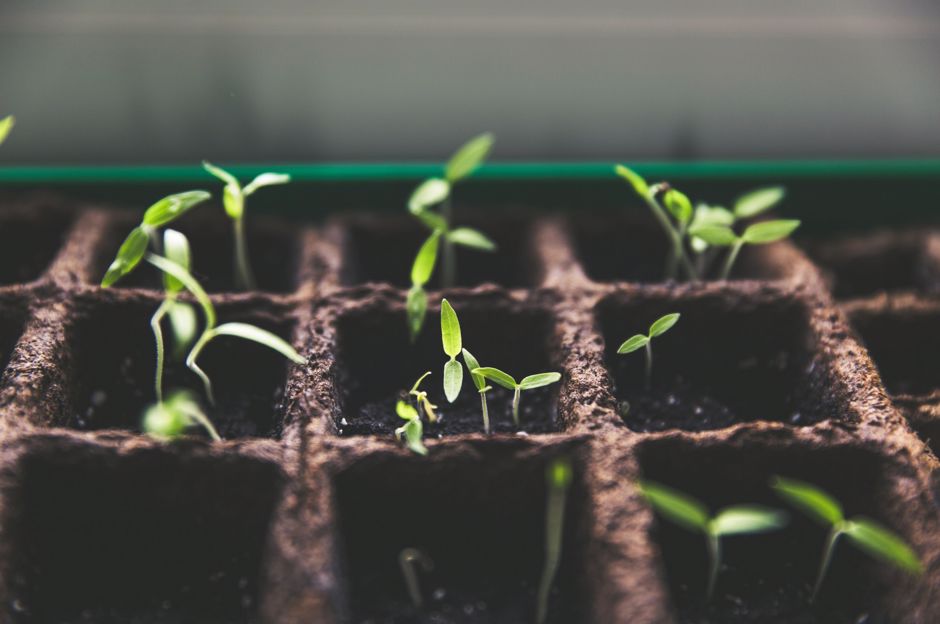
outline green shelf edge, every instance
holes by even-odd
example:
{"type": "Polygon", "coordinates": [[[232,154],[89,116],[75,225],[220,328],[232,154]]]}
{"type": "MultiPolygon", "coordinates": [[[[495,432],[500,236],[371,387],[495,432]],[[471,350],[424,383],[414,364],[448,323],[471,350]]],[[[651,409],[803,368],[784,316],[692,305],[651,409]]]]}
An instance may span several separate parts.
{"type": "MultiPolygon", "coordinates": [[[[708,161],[692,162],[662,161],[626,162],[644,176],[669,179],[759,179],[768,178],[791,179],[856,178],[940,178],[940,158],[916,159],[708,161]]],[[[55,166],[0,166],[0,183],[23,184],[119,184],[203,181],[214,179],[198,165],[55,166]]],[[[296,181],[315,182],[375,182],[420,179],[443,174],[443,166],[438,163],[280,163],[231,165],[219,162],[238,177],[248,177],[264,171],[275,171],[290,174],[296,181]]],[[[478,178],[492,180],[590,180],[613,179],[613,162],[496,162],[486,164],[474,175],[478,178]]]]}

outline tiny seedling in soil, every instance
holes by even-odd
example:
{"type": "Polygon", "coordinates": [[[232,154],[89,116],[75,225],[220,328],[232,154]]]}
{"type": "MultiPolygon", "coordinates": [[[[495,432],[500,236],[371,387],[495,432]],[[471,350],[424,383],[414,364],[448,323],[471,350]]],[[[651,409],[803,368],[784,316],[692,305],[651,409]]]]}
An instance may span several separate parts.
{"type": "Polygon", "coordinates": [[[419,455],[427,455],[427,449],[423,444],[423,425],[418,412],[415,407],[404,401],[399,400],[396,405],[396,413],[402,419],[407,422],[395,430],[396,438],[403,439],[410,450],[419,455]]]}
{"type": "Polygon", "coordinates": [[[546,469],[547,492],[545,538],[545,559],[537,595],[536,624],[544,624],[548,614],[549,593],[560,562],[562,547],[562,540],[567,493],[572,479],[572,469],[570,461],[565,458],[559,458],[552,462],[546,469]]]}
{"type": "Polygon", "coordinates": [[[839,502],[826,492],[810,483],[778,477],[772,481],[772,486],[780,496],[811,518],[829,528],[828,534],[810,602],[814,601],[819,592],[830,564],[838,538],[844,535],[859,548],[873,556],[913,574],[921,574],[922,567],[918,557],[902,538],[868,518],[858,516],[847,519],[839,502]]]}
{"type": "Polygon", "coordinates": [[[486,393],[493,388],[487,384],[485,378],[475,371],[480,368],[478,360],[465,348],[462,350],[464,362],[471,375],[471,378],[480,396],[484,431],[488,436],[491,432],[486,393]]]}
{"type": "Polygon", "coordinates": [[[444,177],[425,180],[414,190],[408,201],[408,210],[432,232],[418,252],[411,273],[412,286],[408,298],[408,322],[412,336],[416,336],[422,326],[427,303],[423,288],[433,273],[438,250],[442,247],[442,287],[452,288],[457,283],[456,245],[491,252],[497,247],[485,234],[471,228],[453,226],[451,199],[453,189],[457,183],[469,177],[484,161],[492,148],[493,136],[487,133],[473,138],[461,147],[446,164],[444,177]],[[431,209],[438,204],[443,205],[439,213],[431,209]],[[443,238],[443,245],[438,244],[443,238]]]}
{"type": "Polygon", "coordinates": [[[161,400],[153,404],[146,409],[143,420],[143,431],[159,439],[170,440],[183,435],[189,427],[202,426],[213,441],[218,441],[222,439],[192,393],[186,390],[179,390],[171,393],[165,400],[161,400]]]}
{"type": "Polygon", "coordinates": [[[448,402],[453,403],[457,398],[462,387],[463,379],[463,368],[455,358],[462,352],[462,342],[460,325],[456,313],[451,305],[447,300],[443,299],[441,305],[441,330],[443,349],[449,359],[445,364],[443,374],[443,389],[448,402]]]}
{"type": "Polygon", "coordinates": [[[741,235],[737,234],[731,226],[725,225],[703,225],[692,229],[691,234],[709,245],[717,247],[730,247],[719,278],[726,281],[730,276],[734,263],[745,244],[758,245],[773,243],[788,237],[801,223],[797,220],[772,220],[759,222],[748,226],[741,235]]]}
{"type": "Polygon", "coordinates": [[[639,489],[656,511],[669,520],[686,529],[701,533],[705,538],[709,556],[709,567],[706,596],[709,600],[713,593],[721,563],[721,538],[732,535],[764,533],[782,528],[788,522],[785,512],[755,505],[739,505],[726,507],[711,517],[704,504],[689,496],[671,488],[649,481],[639,482],[639,489]]]}
{"type": "Polygon", "coordinates": [[[404,548],[399,555],[398,560],[409,596],[415,608],[422,609],[424,604],[423,597],[420,587],[417,568],[420,567],[423,571],[428,572],[432,571],[434,567],[433,561],[425,553],[418,549],[414,548],[404,548]]]}
{"type": "Polygon", "coordinates": [[[427,391],[423,391],[419,389],[421,384],[425,378],[431,375],[431,371],[426,371],[415,383],[409,392],[409,395],[414,397],[418,408],[423,409],[430,423],[435,423],[439,420],[436,414],[437,405],[432,404],[428,398],[427,391]]]}
{"type": "Polygon", "coordinates": [[[646,335],[638,334],[633,336],[622,343],[618,349],[617,353],[621,355],[631,353],[645,347],[646,362],[645,369],[645,386],[648,391],[651,387],[652,379],[652,339],[663,334],[673,327],[678,321],[680,317],[680,313],[673,313],[662,316],[652,323],[646,335]]]}
{"type": "Polygon", "coordinates": [[[474,370],[475,375],[491,380],[497,384],[514,392],[512,407],[513,420],[516,427],[520,427],[519,416],[519,406],[522,391],[540,388],[558,382],[561,378],[561,374],[557,372],[550,372],[533,374],[525,377],[518,382],[510,375],[499,369],[492,367],[481,367],[474,370]]]}
{"type": "Polygon", "coordinates": [[[286,174],[270,173],[263,173],[254,178],[248,185],[242,187],[236,178],[228,172],[204,160],[203,166],[209,173],[225,183],[223,194],[223,203],[226,214],[233,220],[234,244],[234,265],[236,285],[243,290],[255,289],[256,285],[248,254],[244,220],[246,199],[259,189],[267,186],[280,185],[290,182],[290,176],[286,174]]]}
{"type": "Polygon", "coordinates": [[[11,115],[0,120],[0,145],[2,145],[12,130],[15,123],[15,118],[11,115]]]}

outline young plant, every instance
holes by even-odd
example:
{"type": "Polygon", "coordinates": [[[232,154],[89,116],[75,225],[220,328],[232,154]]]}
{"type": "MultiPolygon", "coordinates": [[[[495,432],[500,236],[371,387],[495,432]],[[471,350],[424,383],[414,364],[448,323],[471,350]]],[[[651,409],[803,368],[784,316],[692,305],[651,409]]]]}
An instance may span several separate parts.
{"type": "Polygon", "coordinates": [[[418,455],[427,455],[427,449],[423,444],[423,425],[419,413],[415,407],[404,401],[399,400],[396,405],[396,412],[399,417],[407,422],[395,430],[396,437],[405,441],[408,448],[418,455]]]}
{"type": "Polygon", "coordinates": [[[513,420],[516,427],[520,427],[519,410],[521,391],[540,388],[558,382],[561,378],[561,374],[557,372],[538,373],[524,377],[518,382],[510,375],[499,369],[492,367],[480,367],[473,370],[473,374],[490,380],[503,387],[513,391],[512,412],[513,420]]]}
{"type": "Polygon", "coordinates": [[[148,407],[143,417],[143,428],[146,433],[161,439],[173,439],[183,435],[188,428],[195,426],[200,426],[204,428],[212,440],[218,441],[222,440],[218,433],[191,392],[184,390],[172,392],[166,400],[160,400],[148,407]]]}
{"type": "Polygon", "coordinates": [[[709,245],[717,247],[730,247],[719,278],[726,281],[730,276],[734,263],[745,244],[758,245],[773,243],[789,236],[800,224],[800,220],[772,220],[755,223],[746,227],[742,234],[738,235],[730,225],[704,225],[691,229],[691,235],[700,239],[709,245]]]}
{"type": "Polygon", "coordinates": [[[486,393],[493,388],[486,383],[485,377],[475,371],[480,368],[479,363],[473,355],[465,348],[462,350],[464,362],[471,375],[471,378],[481,398],[482,415],[484,427],[484,431],[488,436],[491,431],[486,397],[486,393]]]}
{"type": "Polygon", "coordinates": [[[921,574],[922,567],[918,557],[902,538],[868,518],[858,516],[847,519],[839,502],[826,492],[811,484],[791,479],[776,477],[771,484],[775,491],[788,502],[814,520],[828,527],[829,531],[810,601],[815,601],[828,569],[838,539],[843,535],[861,549],[873,556],[913,574],[921,574]]]}
{"type": "Polygon", "coordinates": [[[663,334],[674,326],[678,321],[680,317],[680,313],[672,313],[663,316],[652,323],[646,335],[638,334],[633,336],[622,343],[618,349],[617,353],[622,355],[634,352],[641,348],[645,348],[646,359],[645,364],[645,388],[649,391],[651,387],[652,377],[652,363],[653,359],[652,350],[652,339],[663,334]]]}
{"type": "Polygon", "coordinates": [[[412,269],[412,288],[408,294],[409,326],[413,336],[419,332],[423,322],[426,299],[422,289],[433,274],[439,239],[443,239],[442,252],[443,275],[442,284],[444,288],[454,287],[457,280],[456,254],[455,246],[459,245],[484,251],[493,252],[496,248],[495,244],[481,232],[467,227],[454,227],[451,203],[452,190],[457,183],[469,177],[483,162],[492,148],[493,136],[488,133],[478,136],[463,145],[451,158],[446,165],[444,178],[431,178],[421,183],[413,192],[408,201],[408,210],[432,232],[419,251],[412,269]],[[433,207],[442,204],[441,212],[434,212],[433,207]],[[431,259],[426,258],[425,254],[431,255],[431,259]]]}
{"type": "Polygon", "coordinates": [[[544,624],[547,618],[550,589],[560,563],[566,499],[573,473],[570,461],[566,458],[560,458],[553,461],[546,469],[547,495],[546,506],[545,547],[546,555],[538,590],[536,612],[536,624],[544,624]]]}
{"type": "Polygon", "coordinates": [[[449,359],[445,364],[443,374],[443,389],[448,402],[453,403],[457,398],[462,387],[463,377],[463,369],[456,358],[462,352],[462,344],[461,331],[458,318],[452,306],[447,300],[443,299],[441,305],[441,330],[443,350],[449,359]]]}
{"type": "Polygon", "coordinates": [[[438,407],[431,403],[427,396],[427,392],[418,389],[425,378],[432,374],[431,371],[427,371],[417,380],[409,392],[409,395],[415,397],[416,405],[418,409],[423,409],[430,423],[435,423],[438,419],[435,411],[438,407]]]}
{"type": "Polygon", "coordinates": [[[421,609],[424,605],[416,568],[420,566],[426,572],[432,571],[434,566],[433,562],[428,555],[418,549],[409,547],[402,550],[398,556],[399,563],[411,601],[416,609],[421,609]]]}
{"type": "Polygon", "coordinates": [[[11,115],[10,115],[0,120],[0,145],[2,145],[13,128],[15,124],[15,118],[11,115]]]}
{"type": "Polygon", "coordinates": [[[689,496],[671,488],[649,481],[643,481],[638,484],[639,489],[654,509],[664,517],[684,528],[702,534],[705,538],[709,556],[709,566],[706,596],[709,600],[713,593],[721,563],[721,538],[732,535],[764,533],[782,528],[787,523],[787,515],[781,511],[755,505],[738,505],[724,508],[711,517],[704,504],[689,496]]]}
{"type": "Polygon", "coordinates": [[[285,184],[291,181],[288,174],[263,173],[254,178],[249,184],[243,187],[233,175],[207,161],[203,161],[203,167],[211,174],[226,184],[223,193],[223,203],[226,213],[233,221],[234,243],[234,265],[236,284],[241,290],[250,290],[256,287],[255,281],[248,255],[244,221],[245,205],[246,198],[261,188],[268,186],[285,184]]]}

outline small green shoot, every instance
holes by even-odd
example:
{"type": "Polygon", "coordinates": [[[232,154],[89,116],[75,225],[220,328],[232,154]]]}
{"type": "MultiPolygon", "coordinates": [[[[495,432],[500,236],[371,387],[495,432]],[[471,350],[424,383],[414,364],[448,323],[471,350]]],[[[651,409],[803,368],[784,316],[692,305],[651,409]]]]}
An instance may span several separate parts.
{"type": "Polygon", "coordinates": [[[435,411],[438,407],[431,403],[429,399],[426,391],[418,390],[424,379],[432,374],[431,371],[427,371],[417,380],[409,392],[409,395],[414,397],[418,408],[424,411],[430,423],[435,423],[438,419],[435,411]]]}
{"type": "Polygon", "coordinates": [[[726,281],[730,276],[734,263],[745,244],[758,245],[773,243],[789,236],[800,224],[800,220],[772,220],[755,223],[747,227],[741,235],[736,234],[733,228],[728,225],[704,225],[694,228],[689,232],[693,236],[702,240],[709,245],[717,247],[731,247],[727,256],[719,278],[726,281]]]}
{"type": "Polygon", "coordinates": [[[441,330],[443,349],[449,359],[445,364],[443,374],[443,389],[448,402],[453,403],[457,398],[462,387],[463,379],[463,369],[456,358],[462,352],[462,342],[460,325],[456,313],[451,305],[447,300],[443,299],[441,305],[441,330]]]}
{"type": "Polygon", "coordinates": [[[199,404],[189,391],[185,390],[172,392],[165,400],[161,400],[148,407],[143,417],[143,431],[155,437],[168,440],[176,438],[184,434],[187,429],[194,426],[200,426],[204,428],[212,440],[220,442],[221,438],[199,404]]]}
{"type": "Polygon", "coordinates": [[[814,520],[828,527],[829,531],[810,601],[815,601],[826,575],[838,538],[843,535],[868,554],[916,575],[922,573],[922,566],[916,554],[899,536],[870,519],[860,516],[847,519],[839,502],[826,492],[810,483],[775,476],[771,483],[776,492],[788,502],[814,520]]]}
{"type": "Polygon", "coordinates": [[[428,572],[432,571],[434,567],[433,561],[422,551],[418,549],[409,547],[402,550],[398,556],[399,563],[411,601],[416,609],[422,609],[424,604],[416,567],[420,567],[423,571],[428,572]]]}
{"type": "Polygon", "coordinates": [[[422,441],[423,435],[423,425],[418,412],[415,407],[404,401],[399,400],[396,405],[396,412],[399,417],[407,422],[395,430],[396,437],[404,440],[409,449],[415,453],[422,456],[427,455],[428,452],[422,441]]]}
{"type": "Polygon", "coordinates": [[[643,481],[638,484],[639,489],[654,509],[667,519],[688,530],[701,533],[705,538],[709,556],[709,567],[706,596],[709,600],[713,594],[721,561],[721,538],[732,535],[764,533],[782,528],[787,523],[787,515],[781,511],[755,505],[738,505],[724,508],[711,517],[704,504],[689,496],[666,486],[649,481],[643,481]]]}
{"type": "Polygon", "coordinates": [[[476,372],[480,367],[477,359],[465,348],[462,350],[464,362],[471,375],[471,378],[480,396],[481,400],[482,415],[485,434],[489,435],[491,432],[486,393],[493,388],[487,384],[484,377],[476,372]]]}
{"type": "Polygon", "coordinates": [[[441,234],[441,230],[434,230],[420,248],[413,264],[411,272],[411,279],[412,285],[407,295],[406,304],[406,309],[411,340],[414,342],[417,338],[423,325],[427,309],[427,294],[425,290],[425,286],[433,273],[436,262],[441,234]]]}
{"type": "Polygon", "coordinates": [[[520,425],[519,410],[521,391],[539,388],[561,381],[561,374],[557,372],[538,373],[524,377],[518,382],[510,375],[494,367],[479,367],[472,372],[477,375],[490,380],[503,387],[513,391],[514,395],[512,403],[512,414],[514,423],[517,429],[520,425]]]}
{"type": "Polygon", "coordinates": [[[548,614],[549,593],[561,559],[563,530],[567,493],[573,477],[571,462],[566,458],[560,458],[553,461],[546,469],[547,494],[545,536],[545,559],[537,595],[536,624],[544,624],[548,614]]]}
{"type": "Polygon", "coordinates": [[[617,353],[622,355],[634,352],[641,348],[645,348],[646,359],[645,364],[645,386],[648,392],[651,388],[652,380],[652,363],[653,359],[652,350],[652,340],[668,331],[677,323],[680,317],[680,313],[673,313],[662,316],[652,323],[646,335],[638,334],[633,336],[622,343],[618,349],[617,353]]]}
{"type": "Polygon", "coordinates": [[[263,173],[254,178],[249,184],[243,187],[233,175],[207,161],[203,161],[204,169],[226,184],[223,193],[223,204],[227,215],[233,220],[234,242],[234,265],[236,284],[241,290],[250,290],[256,287],[255,279],[248,256],[244,219],[246,198],[261,188],[268,186],[281,185],[290,182],[290,176],[286,174],[268,173],[263,173]]]}
{"type": "Polygon", "coordinates": [[[0,120],[0,145],[2,145],[12,130],[15,124],[15,120],[14,116],[10,115],[0,120]]]}

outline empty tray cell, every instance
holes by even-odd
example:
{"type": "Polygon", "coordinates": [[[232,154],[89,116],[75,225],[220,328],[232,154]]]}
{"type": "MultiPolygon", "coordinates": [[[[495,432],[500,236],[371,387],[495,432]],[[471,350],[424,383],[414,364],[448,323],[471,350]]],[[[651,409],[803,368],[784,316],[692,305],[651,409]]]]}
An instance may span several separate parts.
{"type": "Polygon", "coordinates": [[[940,265],[934,255],[940,251],[931,241],[936,237],[929,230],[921,229],[912,231],[882,231],[827,240],[808,241],[805,245],[807,252],[822,268],[836,297],[842,299],[861,297],[881,292],[937,292],[940,287],[940,265]]]}
{"type": "MultiPolygon", "coordinates": [[[[409,339],[403,306],[378,304],[346,312],[340,317],[337,330],[337,392],[342,414],[336,428],[344,435],[391,435],[402,423],[395,410],[397,399],[404,398],[422,373],[432,371],[420,387],[438,407],[439,423],[425,425],[426,437],[483,431],[481,400],[465,367],[462,391],[454,404],[448,403],[442,390],[443,367],[447,359],[442,347],[438,305],[428,311],[423,332],[413,345],[409,339]]],[[[460,321],[463,344],[482,366],[494,366],[512,375],[517,381],[530,374],[560,370],[552,353],[553,331],[550,314],[545,310],[523,306],[507,299],[488,299],[452,301],[460,321]]],[[[556,430],[558,383],[523,392],[520,403],[520,429],[532,434],[556,430]]],[[[512,417],[512,392],[491,382],[493,389],[486,394],[492,432],[516,432],[512,417]]]]}
{"type": "MultiPolygon", "coordinates": [[[[428,229],[411,217],[385,218],[376,217],[342,221],[344,232],[342,251],[341,281],[345,285],[356,285],[373,282],[386,282],[402,288],[409,288],[411,268],[419,249],[430,233],[428,229]]],[[[496,218],[484,220],[455,220],[456,224],[477,229],[491,239],[497,246],[496,252],[488,252],[461,246],[456,246],[457,286],[476,286],[483,283],[492,283],[509,288],[534,286],[537,279],[530,223],[523,219],[496,218]]],[[[441,249],[429,287],[440,288],[443,263],[441,249]]]]}
{"type": "Polygon", "coordinates": [[[803,426],[828,418],[839,419],[846,409],[837,402],[827,354],[819,350],[806,303],[790,294],[769,294],[756,286],[673,298],[654,294],[614,295],[598,304],[597,316],[605,341],[605,358],[613,380],[615,393],[624,422],[634,431],[657,431],[676,428],[694,431],[723,428],[741,422],[768,420],[803,426]],[[652,340],[653,363],[650,389],[646,388],[645,349],[622,355],[616,352],[621,344],[635,334],[646,334],[653,321],[675,311],[682,315],[673,328],[652,340]]]}
{"type": "MultiPolygon", "coordinates": [[[[667,259],[671,252],[668,238],[660,226],[650,218],[628,214],[612,213],[607,216],[600,216],[571,219],[570,225],[577,256],[587,277],[596,282],[628,282],[654,283],[665,281],[667,259]]],[[[774,256],[775,245],[762,246],[745,246],[739,254],[731,274],[731,279],[779,280],[788,277],[787,262],[774,256]]],[[[706,278],[713,279],[718,275],[726,254],[726,250],[717,250],[704,265],[706,278]]]]}
{"type": "Polygon", "coordinates": [[[45,442],[20,460],[18,484],[6,493],[3,528],[12,597],[6,605],[12,622],[124,624],[129,622],[227,624],[256,622],[260,568],[270,520],[282,483],[275,464],[239,457],[211,457],[159,449],[121,454],[108,449],[45,442]]]}
{"type": "MultiPolygon", "coordinates": [[[[457,453],[430,459],[385,455],[359,461],[335,477],[335,491],[352,623],[397,622],[447,624],[533,622],[537,589],[545,555],[546,458],[529,452],[521,453],[501,445],[485,445],[470,453],[457,453]],[[434,569],[417,573],[425,608],[417,611],[410,600],[398,559],[405,548],[415,548],[432,560],[434,569]]],[[[590,568],[580,556],[588,525],[586,498],[576,462],[575,475],[567,497],[561,559],[549,605],[549,622],[571,624],[585,621],[582,581],[590,568]]]]}
{"type": "MultiPolygon", "coordinates": [[[[117,298],[106,302],[86,303],[68,332],[67,378],[70,384],[71,407],[65,425],[81,430],[120,429],[139,430],[143,410],[154,401],[155,342],[149,320],[159,304],[159,299],[117,298]]],[[[223,438],[278,436],[281,428],[282,399],[289,362],[283,356],[254,342],[227,336],[216,338],[206,347],[199,359],[199,364],[212,380],[217,406],[208,406],[200,379],[184,365],[185,353],[178,356],[173,353],[171,332],[164,326],[164,336],[168,346],[163,388],[166,395],[176,389],[190,389],[196,394],[223,438]]],[[[220,323],[235,321],[253,323],[289,341],[293,324],[285,315],[258,308],[246,310],[233,305],[216,307],[220,323]]]]}
{"type": "MultiPolygon", "coordinates": [[[[836,546],[830,567],[814,605],[809,602],[829,530],[777,497],[769,485],[775,475],[812,483],[830,493],[842,504],[846,517],[866,516],[904,535],[904,530],[892,523],[906,516],[923,517],[926,512],[912,507],[911,500],[893,490],[910,477],[897,465],[872,452],[845,446],[826,448],[793,444],[789,441],[752,441],[747,445],[699,444],[672,438],[642,445],[639,454],[642,478],[672,487],[705,503],[711,515],[730,505],[756,504],[786,511],[790,520],[784,529],[764,534],[728,536],[721,539],[722,562],[712,600],[705,600],[708,558],[704,535],[682,528],[656,514],[652,536],[660,548],[665,574],[680,623],[728,622],[798,622],[808,624],[854,624],[860,622],[919,621],[915,615],[908,621],[901,614],[918,612],[908,591],[907,575],[867,555],[843,537],[836,546]]],[[[904,529],[930,532],[936,528],[913,520],[904,529]]]]}
{"type": "MultiPolygon", "coordinates": [[[[192,258],[192,273],[208,293],[239,292],[235,279],[234,244],[232,221],[222,216],[222,207],[206,206],[205,211],[217,208],[220,214],[214,217],[195,212],[183,217],[169,226],[185,234],[190,242],[192,258]]],[[[282,221],[251,217],[249,208],[246,224],[248,257],[256,282],[256,290],[273,293],[292,293],[296,287],[300,251],[298,238],[290,225],[282,221]]],[[[94,275],[103,277],[125,237],[138,222],[138,215],[122,216],[114,221],[96,254],[94,275]]],[[[161,273],[154,267],[145,263],[117,283],[117,287],[130,288],[162,289],[161,273]]]]}
{"type": "Polygon", "coordinates": [[[73,215],[46,201],[29,200],[29,211],[13,209],[5,212],[0,221],[0,285],[31,282],[41,277],[51,264],[64,242],[68,231],[73,221],[73,215]]]}

